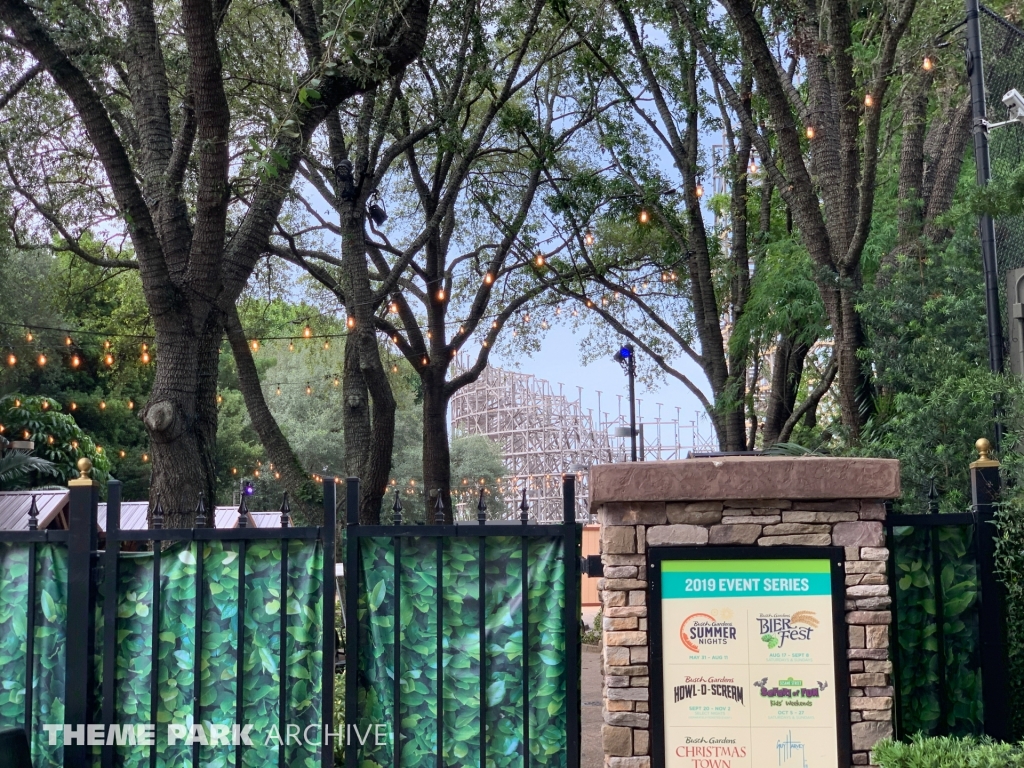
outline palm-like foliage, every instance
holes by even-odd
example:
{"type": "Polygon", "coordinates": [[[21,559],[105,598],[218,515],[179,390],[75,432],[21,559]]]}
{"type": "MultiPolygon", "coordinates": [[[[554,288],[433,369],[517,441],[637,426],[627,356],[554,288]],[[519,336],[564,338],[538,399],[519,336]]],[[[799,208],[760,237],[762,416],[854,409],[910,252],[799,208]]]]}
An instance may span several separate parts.
{"type": "Polygon", "coordinates": [[[41,458],[17,451],[9,450],[0,457],[0,490],[13,490],[20,486],[33,472],[50,475],[59,476],[59,473],[53,463],[41,458]]]}

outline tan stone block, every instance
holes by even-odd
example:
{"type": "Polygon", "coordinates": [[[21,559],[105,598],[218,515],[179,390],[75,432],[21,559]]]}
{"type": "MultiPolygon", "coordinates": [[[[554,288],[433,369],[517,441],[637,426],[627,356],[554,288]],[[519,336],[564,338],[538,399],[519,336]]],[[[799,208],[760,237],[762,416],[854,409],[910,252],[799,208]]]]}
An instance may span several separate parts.
{"type": "Polygon", "coordinates": [[[648,714],[638,714],[630,712],[618,712],[604,711],[603,716],[605,723],[636,728],[649,728],[650,718],[648,714]]]}
{"type": "Polygon", "coordinates": [[[866,649],[847,649],[847,659],[882,660],[888,659],[888,649],[874,649],[868,648],[866,649]]]}
{"type": "Polygon", "coordinates": [[[650,732],[647,730],[638,729],[633,731],[633,751],[635,755],[645,755],[649,754],[650,740],[650,732]]]}
{"type": "Polygon", "coordinates": [[[886,674],[891,674],[893,670],[893,666],[892,661],[873,661],[869,660],[864,662],[864,671],[886,674]]]}
{"type": "Polygon", "coordinates": [[[854,608],[861,611],[868,610],[878,610],[888,608],[891,603],[891,599],[889,596],[877,597],[856,599],[854,608]]]}
{"type": "Polygon", "coordinates": [[[643,646],[630,647],[630,662],[633,664],[644,664],[648,663],[649,647],[643,646]]]}
{"type": "Polygon", "coordinates": [[[609,667],[606,672],[610,675],[631,677],[638,676],[646,676],[650,673],[648,665],[624,665],[622,666],[609,667]]]}
{"type": "Polygon", "coordinates": [[[647,633],[636,631],[617,631],[603,633],[603,638],[605,645],[614,646],[646,646],[647,642],[647,633]]]}
{"type": "Polygon", "coordinates": [[[645,676],[639,676],[630,678],[631,686],[638,687],[642,687],[649,688],[650,684],[650,678],[645,676]]]}
{"type": "Polygon", "coordinates": [[[826,512],[859,512],[860,506],[859,501],[851,499],[844,499],[840,500],[812,501],[800,500],[796,505],[802,510],[826,512]]]}
{"type": "Polygon", "coordinates": [[[708,530],[702,526],[678,524],[652,527],[647,531],[647,543],[651,546],[680,545],[703,545],[708,543],[708,530]]]}
{"type": "Polygon", "coordinates": [[[633,753],[633,729],[626,727],[614,726],[606,724],[602,726],[602,745],[604,754],[612,756],[631,756],[633,753]]]}
{"type": "Polygon", "coordinates": [[[725,507],[734,509],[773,508],[779,510],[790,509],[792,506],[792,502],[788,500],[778,499],[749,499],[745,500],[739,499],[734,500],[726,500],[725,507]]]}
{"type": "Polygon", "coordinates": [[[606,703],[609,712],[633,712],[635,709],[635,702],[631,701],[615,701],[607,700],[606,703]]]}
{"type": "Polygon", "coordinates": [[[641,525],[637,527],[637,553],[646,553],[646,532],[647,528],[641,525]]]}
{"type": "Polygon", "coordinates": [[[889,559],[889,550],[884,547],[862,547],[860,551],[860,558],[864,560],[885,561],[889,559]]]}
{"type": "Polygon", "coordinates": [[[849,672],[860,672],[864,671],[864,661],[848,661],[848,668],[849,672]]]}
{"type": "Polygon", "coordinates": [[[869,697],[894,697],[894,688],[890,684],[885,686],[869,686],[865,688],[865,694],[869,697]]]}
{"type": "Polygon", "coordinates": [[[614,554],[629,554],[636,553],[636,537],[635,528],[630,526],[603,526],[601,540],[603,553],[614,554]]]}
{"type": "Polygon", "coordinates": [[[882,547],[886,541],[881,522],[865,521],[857,522],[840,522],[835,524],[832,532],[834,545],[840,546],[882,547]]]}
{"type": "Polygon", "coordinates": [[[865,632],[863,626],[850,626],[848,629],[849,638],[848,645],[853,648],[865,648],[865,632]]]}
{"type": "Polygon", "coordinates": [[[883,562],[863,560],[855,560],[850,562],[845,563],[845,571],[849,574],[855,573],[866,574],[886,574],[886,564],[883,562]]]}
{"type": "Polygon", "coordinates": [[[649,501],[645,502],[629,502],[611,501],[604,505],[601,521],[604,526],[619,526],[654,525],[663,524],[667,521],[664,502],[649,501]]]}
{"type": "Polygon", "coordinates": [[[862,713],[865,720],[870,721],[891,721],[893,716],[892,710],[869,710],[862,713]]]}
{"type": "Polygon", "coordinates": [[[621,647],[604,645],[602,651],[606,671],[611,668],[617,666],[625,666],[630,664],[630,655],[628,647],[621,647]]]}
{"type": "Polygon", "coordinates": [[[847,575],[845,578],[845,584],[847,587],[855,585],[860,584],[865,575],[859,574],[855,574],[853,575],[847,575]]]}
{"type": "Polygon", "coordinates": [[[602,623],[602,627],[603,631],[634,630],[638,629],[638,619],[635,617],[628,617],[618,618],[604,617],[602,623]]]}
{"type": "Polygon", "coordinates": [[[606,578],[624,578],[637,579],[638,568],[635,566],[604,566],[602,575],[606,578]]]}
{"type": "Polygon", "coordinates": [[[863,719],[861,712],[850,712],[850,718],[851,722],[859,722],[863,719]]]}
{"type": "Polygon", "coordinates": [[[826,546],[830,544],[831,538],[829,534],[825,533],[820,533],[816,534],[788,535],[761,537],[757,543],[760,546],[826,546]]]}
{"type": "Polygon", "coordinates": [[[648,627],[646,618],[640,618],[639,621],[639,625],[638,629],[642,631],[647,631],[648,627]]]}
{"type": "Polygon", "coordinates": [[[643,590],[635,590],[629,592],[628,604],[631,606],[646,605],[646,592],[643,590]]]}
{"type": "Polygon", "coordinates": [[[846,614],[845,620],[847,624],[878,625],[886,625],[892,622],[891,612],[887,611],[851,611],[846,614]]]}
{"type": "Polygon", "coordinates": [[[607,670],[608,674],[606,674],[604,681],[606,688],[627,687],[630,685],[630,678],[626,676],[615,675],[610,673],[611,670],[607,670]]]}
{"type": "MultiPolygon", "coordinates": [[[[631,688],[610,688],[606,689],[606,696],[609,701],[649,701],[649,692],[648,688],[629,687],[631,688]]],[[[873,708],[882,708],[880,707],[870,707],[873,708]]]]}
{"type": "Polygon", "coordinates": [[[866,648],[887,648],[889,643],[889,627],[884,624],[880,624],[867,627],[866,640],[866,648]]]}
{"type": "Polygon", "coordinates": [[[861,585],[846,588],[846,596],[849,598],[855,598],[876,597],[890,594],[888,585],[861,585]]]}
{"type": "Polygon", "coordinates": [[[859,547],[854,546],[852,547],[845,547],[845,561],[857,561],[861,559],[859,547]]]}
{"type": "Polygon", "coordinates": [[[819,512],[804,510],[798,508],[790,511],[783,511],[782,518],[783,523],[826,523],[831,524],[839,522],[846,522],[855,521],[859,518],[857,512],[819,512]]]}
{"type": "Polygon", "coordinates": [[[607,590],[616,590],[625,591],[641,589],[645,589],[647,585],[646,582],[635,579],[599,579],[598,584],[598,589],[607,590]]]}
{"type": "MultiPolygon", "coordinates": [[[[851,710],[891,710],[893,701],[891,697],[866,697],[851,698],[850,703],[851,710]]],[[[618,691],[623,689],[614,689],[618,691]]],[[[624,689],[628,690],[634,689],[624,689]]]]}
{"type": "Polygon", "coordinates": [[[721,525],[747,525],[751,524],[758,525],[767,525],[781,523],[781,515],[758,516],[746,515],[731,515],[722,517],[721,525]]]}
{"type": "Polygon", "coordinates": [[[705,502],[691,503],[671,502],[666,505],[667,521],[671,524],[682,524],[709,525],[717,523],[721,520],[723,512],[723,506],[721,502],[705,502]]]}
{"type": "Polygon", "coordinates": [[[882,686],[886,685],[886,676],[882,674],[872,673],[858,673],[850,675],[850,683],[852,687],[882,686]]]}
{"type": "Polygon", "coordinates": [[[650,757],[642,757],[635,756],[631,757],[614,757],[608,758],[608,768],[651,768],[651,761],[650,757]]]}
{"type": "Polygon", "coordinates": [[[708,543],[712,545],[736,545],[753,544],[761,534],[762,526],[755,524],[723,524],[711,526],[708,543]]]}
{"type": "Polygon", "coordinates": [[[626,566],[630,565],[640,567],[645,566],[645,556],[638,554],[606,554],[602,556],[602,561],[605,566],[626,566]]]}
{"type": "Polygon", "coordinates": [[[879,501],[873,501],[861,500],[859,513],[862,520],[869,520],[884,521],[886,516],[886,508],[884,503],[879,501]]]}
{"type": "Polygon", "coordinates": [[[602,591],[602,605],[608,608],[620,606],[625,606],[627,598],[627,593],[623,592],[609,591],[602,591]]]}
{"type": "Polygon", "coordinates": [[[646,617],[647,613],[647,606],[624,606],[622,607],[609,607],[604,612],[604,616],[611,618],[640,617],[646,617]]]}
{"type": "Polygon", "coordinates": [[[649,712],[649,702],[635,702],[635,711],[643,713],[649,712]]]}
{"type": "MultiPolygon", "coordinates": [[[[863,575],[861,583],[864,584],[872,584],[876,585],[881,584],[887,584],[887,578],[885,574],[879,573],[869,573],[863,575]]],[[[871,561],[863,561],[867,563],[871,561]]]]}
{"type": "Polygon", "coordinates": [[[803,534],[829,533],[831,528],[828,524],[820,525],[801,523],[782,523],[777,525],[770,525],[765,527],[764,532],[764,536],[803,534]]]}

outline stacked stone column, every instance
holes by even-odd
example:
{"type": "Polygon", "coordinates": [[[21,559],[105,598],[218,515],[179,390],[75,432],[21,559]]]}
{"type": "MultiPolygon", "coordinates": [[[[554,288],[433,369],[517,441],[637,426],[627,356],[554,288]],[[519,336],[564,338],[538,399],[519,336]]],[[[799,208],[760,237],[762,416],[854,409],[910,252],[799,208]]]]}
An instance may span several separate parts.
{"type": "Polygon", "coordinates": [[[889,553],[884,544],[884,501],[899,494],[898,461],[859,459],[733,457],[595,467],[591,476],[592,502],[602,526],[601,546],[604,575],[598,585],[603,617],[604,726],[603,741],[606,768],[650,768],[652,751],[646,553],[651,546],[842,546],[845,550],[845,593],[853,765],[869,765],[871,746],[892,733],[893,697],[889,628],[892,618],[886,567],[889,553]]]}

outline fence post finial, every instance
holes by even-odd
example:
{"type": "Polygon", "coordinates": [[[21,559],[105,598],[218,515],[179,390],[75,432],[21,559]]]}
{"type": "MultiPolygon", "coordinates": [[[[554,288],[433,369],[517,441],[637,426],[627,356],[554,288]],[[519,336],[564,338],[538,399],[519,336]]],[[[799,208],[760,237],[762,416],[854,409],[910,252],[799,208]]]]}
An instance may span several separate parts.
{"type": "Polygon", "coordinates": [[[195,528],[203,528],[207,527],[207,520],[204,495],[201,491],[198,497],[198,501],[195,514],[195,528]]]}
{"type": "Polygon", "coordinates": [[[478,522],[481,524],[485,524],[487,517],[487,506],[485,500],[485,489],[481,488],[477,507],[478,513],[478,522]]]}
{"type": "Polygon", "coordinates": [[[248,510],[246,502],[246,497],[245,493],[242,493],[238,510],[238,517],[237,528],[248,528],[248,510]]]}
{"type": "Polygon", "coordinates": [[[156,497],[156,504],[153,515],[152,525],[153,529],[164,529],[164,511],[161,502],[161,495],[158,493],[156,497]]]}
{"type": "Polygon", "coordinates": [[[38,529],[38,516],[39,512],[37,504],[37,497],[34,493],[31,498],[31,503],[28,515],[28,529],[33,531],[38,529]]]}
{"type": "Polygon", "coordinates": [[[990,441],[986,438],[980,438],[975,442],[975,447],[979,454],[979,459],[970,464],[970,468],[996,467],[1000,467],[1000,461],[990,458],[990,452],[992,448],[990,441]]]}
{"type": "Polygon", "coordinates": [[[527,500],[527,490],[525,485],[522,491],[522,499],[519,506],[520,512],[520,520],[525,526],[529,521],[529,512],[530,506],[527,500]]]}
{"type": "Polygon", "coordinates": [[[445,513],[443,500],[442,489],[439,488],[437,492],[437,500],[435,506],[435,524],[444,524],[445,520],[445,513]]]}
{"type": "Polygon", "coordinates": [[[402,513],[403,509],[399,495],[399,490],[396,486],[395,491],[395,500],[392,508],[393,512],[393,525],[402,525],[402,513]]]}
{"type": "Polygon", "coordinates": [[[286,490],[283,495],[283,499],[280,514],[281,515],[280,522],[280,528],[287,528],[291,526],[290,506],[288,500],[288,493],[286,490]]]}

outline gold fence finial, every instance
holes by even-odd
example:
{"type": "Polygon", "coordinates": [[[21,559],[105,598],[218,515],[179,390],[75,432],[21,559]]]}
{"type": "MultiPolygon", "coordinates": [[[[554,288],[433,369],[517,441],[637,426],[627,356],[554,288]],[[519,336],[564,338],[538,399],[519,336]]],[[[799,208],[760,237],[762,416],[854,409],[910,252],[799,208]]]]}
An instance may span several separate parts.
{"type": "Polygon", "coordinates": [[[984,437],[978,439],[974,445],[979,454],[979,458],[970,464],[970,468],[1000,467],[1000,462],[990,457],[990,452],[992,448],[990,441],[984,437]]]}
{"type": "Polygon", "coordinates": [[[68,486],[86,486],[99,485],[91,476],[93,465],[90,459],[83,457],[77,462],[77,466],[79,473],[79,477],[69,481],[68,486]]]}

